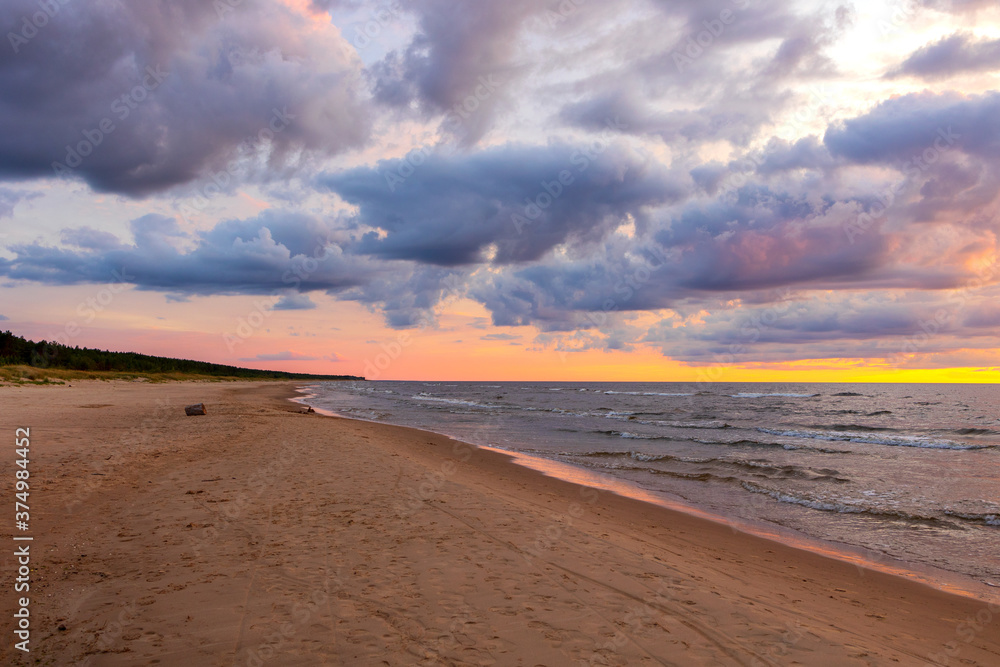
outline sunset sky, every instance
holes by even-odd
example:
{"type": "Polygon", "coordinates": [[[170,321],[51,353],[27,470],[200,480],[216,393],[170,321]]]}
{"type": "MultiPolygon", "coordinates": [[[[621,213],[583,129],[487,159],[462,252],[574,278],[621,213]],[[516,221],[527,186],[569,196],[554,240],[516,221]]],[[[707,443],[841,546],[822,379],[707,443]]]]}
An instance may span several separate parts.
{"type": "Polygon", "coordinates": [[[73,1],[5,0],[0,15],[0,328],[37,340],[302,372],[368,375],[370,379],[1000,381],[1000,200],[1000,10],[995,0],[830,1],[714,0],[205,0],[73,1]]]}

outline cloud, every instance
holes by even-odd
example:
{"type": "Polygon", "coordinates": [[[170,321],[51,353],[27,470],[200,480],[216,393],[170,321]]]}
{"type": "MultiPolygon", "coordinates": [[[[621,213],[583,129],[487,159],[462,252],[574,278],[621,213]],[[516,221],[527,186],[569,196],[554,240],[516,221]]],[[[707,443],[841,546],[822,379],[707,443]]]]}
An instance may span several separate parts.
{"type": "MultiPolygon", "coordinates": [[[[334,27],[322,28],[281,3],[247,1],[219,16],[215,7],[228,5],[190,0],[152,0],[140,3],[60,3],[60,13],[17,49],[0,49],[0,87],[6,92],[0,106],[5,130],[0,137],[0,178],[15,179],[54,176],[56,162],[96,190],[143,196],[203,177],[235,160],[247,167],[248,176],[273,177],[303,164],[313,156],[330,156],[363,144],[369,135],[370,115],[362,95],[361,64],[334,27]]],[[[20,32],[22,17],[39,11],[35,0],[9,0],[0,10],[0,33],[20,32]]]]}
{"type": "Polygon", "coordinates": [[[130,244],[87,228],[64,230],[63,239],[76,247],[49,246],[39,242],[9,246],[16,258],[9,260],[0,259],[0,274],[16,280],[28,280],[55,285],[122,282],[135,285],[144,290],[154,290],[178,295],[255,294],[342,290],[361,284],[376,272],[363,259],[346,256],[341,248],[330,240],[332,229],[311,216],[267,211],[255,218],[222,222],[210,230],[191,234],[180,231],[175,219],[152,213],[132,221],[131,229],[134,241],[130,244]],[[191,249],[183,249],[183,244],[192,244],[191,249]]]}
{"type": "Polygon", "coordinates": [[[887,77],[914,76],[930,80],[936,80],[967,72],[992,71],[1000,69],[1000,40],[977,39],[969,33],[959,32],[917,50],[896,68],[889,73],[887,77]]]}
{"type": "Polygon", "coordinates": [[[767,305],[744,304],[739,309],[718,304],[703,311],[700,317],[684,322],[677,315],[664,320],[649,329],[643,341],[658,345],[671,357],[691,363],[743,363],[828,358],[887,358],[897,364],[911,354],[930,355],[945,354],[959,346],[967,349],[990,350],[999,343],[994,327],[987,324],[992,318],[992,296],[963,290],[950,293],[833,293],[805,295],[789,293],[767,305]]]}
{"type": "Polygon", "coordinates": [[[484,277],[469,292],[491,311],[494,324],[507,326],[534,323],[557,331],[591,326],[607,313],[672,308],[687,299],[704,298],[715,293],[735,294],[793,286],[827,289],[865,285],[877,280],[899,280],[914,285],[943,278],[930,272],[919,276],[893,265],[885,237],[874,230],[853,240],[843,231],[863,210],[857,202],[830,203],[749,185],[739,191],[735,200],[686,205],[667,219],[653,222],[645,235],[632,237],[616,235],[607,240],[602,249],[578,258],[547,261],[484,277]]]}
{"type": "Polygon", "coordinates": [[[621,131],[631,134],[656,136],[665,143],[718,141],[725,140],[742,145],[746,144],[760,125],[768,121],[771,111],[760,105],[748,105],[741,102],[729,103],[684,110],[658,111],[650,101],[640,98],[635,92],[624,90],[610,92],[565,107],[560,115],[564,121],[593,131],[605,130],[617,118],[620,122],[621,131]]]}
{"type": "Polygon", "coordinates": [[[0,218],[13,217],[14,207],[22,201],[27,201],[43,196],[39,193],[31,192],[0,187],[0,218]]]}
{"type": "Polygon", "coordinates": [[[490,334],[480,337],[480,340],[487,341],[514,341],[521,340],[522,336],[514,335],[510,334],[497,333],[493,334],[490,334]]]}
{"type": "Polygon", "coordinates": [[[1000,126],[995,121],[1000,115],[1000,93],[993,91],[980,95],[965,96],[952,92],[938,94],[926,92],[905,95],[882,102],[868,113],[830,127],[825,133],[824,144],[834,156],[842,157],[859,164],[896,163],[907,169],[914,167],[925,152],[959,150],[967,154],[987,158],[1000,157],[1000,126]]]}
{"type": "Polygon", "coordinates": [[[359,209],[357,223],[381,230],[365,233],[351,251],[383,258],[412,260],[434,265],[455,267],[480,263],[495,249],[494,264],[536,260],[559,243],[584,244],[597,242],[631,215],[641,224],[649,208],[682,198],[689,186],[684,175],[676,175],[661,166],[650,163],[621,145],[600,143],[576,147],[568,145],[536,146],[511,145],[448,158],[430,154],[419,167],[401,160],[379,162],[377,168],[361,168],[320,177],[319,182],[359,209]],[[400,182],[387,182],[387,174],[409,174],[400,182]]]}
{"type": "Polygon", "coordinates": [[[474,144],[492,127],[497,115],[508,103],[516,80],[524,77],[531,69],[518,59],[517,38],[527,20],[549,10],[545,4],[527,0],[483,0],[463,4],[460,11],[449,0],[413,0],[403,6],[417,17],[418,29],[411,43],[402,51],[393,51],[373,67],[371,73],[375,99],[385,105],[399,109],[417,108],[426,117],[450,114],[442,128],[457,135],[464,145],[474,144]]]}
{"type": "Polygon", "coordinates": [[[281,297],[277,303],[272,306],[272,310],[276,311],[299,310],[312,310],[317,308],[316,304],[310,299],[308,295],[302,294],[286,294],[281,297]]]}
{"type": "Polygon", "coordinates": [[[699,144],[725,141],[741,147],[750,144],[760,131],[778,118],[786,108],[805,108],[809,103],[795,91],[797,82],[835,77],[837,67],[825,52],[852,22],[852,12],[844,6],[802,13],[793,3],[716,0],[708,2],[674,2],[666,0],[654,3],[658,11],[632,23],[627,31],[609,34],[605,43],[588,44],[590,51],[604,56],[599,66],[569,90],[577,99],[564,104],[558,116],[568,124],[590,130],[602,128],[609,118],[621,117],[624,134],[654,138],[681,151],[690,151],[699,144]]]}
{"type": "Polygon", "coordinates": [[[313,356],[304,355],[289,351],[270,354],[266,353],[259,354],[255,357],[245,358],[240,359],[241,362],[263,362],[286,361],[317,361],[321,359],[313,356]]]}
{"type": "Polygon", "coordinates": [[[923,6],[942,12],[957,14],[961,14],[968,13],[975,14],[985,9],[993,9],[997,6],[993,0],[919,0],[923,6]]]}

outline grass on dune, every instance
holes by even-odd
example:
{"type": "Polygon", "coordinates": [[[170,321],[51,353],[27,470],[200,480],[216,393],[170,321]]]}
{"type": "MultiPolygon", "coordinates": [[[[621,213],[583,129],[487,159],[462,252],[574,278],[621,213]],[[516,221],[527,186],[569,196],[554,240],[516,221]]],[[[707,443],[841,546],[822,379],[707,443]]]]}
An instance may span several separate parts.
{"type": "Polygon", "coordinates": [[[62,369],[48,369],[22,365],[0,366],[0,384],[7,385],[60,385],[83,380],[98,380],[111,381],[116,380],[150,382],[191,381],[205,381],[218,382],[248,380],[248,378],[203,375],[192,373],[173,372],[161,373],[147,373],[108,371],[82,371],[62,369]]]}

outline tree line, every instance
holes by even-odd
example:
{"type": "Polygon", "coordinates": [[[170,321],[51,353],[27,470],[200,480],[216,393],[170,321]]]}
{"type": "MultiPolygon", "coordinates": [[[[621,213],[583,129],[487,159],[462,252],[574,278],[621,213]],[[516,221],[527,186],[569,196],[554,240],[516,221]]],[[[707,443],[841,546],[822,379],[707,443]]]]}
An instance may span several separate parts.
{"type": "Polygon", "coordinates": [[[35,342],[6,331],[0,334],[0,366],[23,365],[41,368],[83,371],[107,371],[129,373],[180,373],[253,379],[287,379],[364,380],[360,377],[343,375],[320,375],[251,369],[198,361],[154,356],[130,352],[116,352],[87,348],[71,347],[54,342],[41,341],[35,342]]]}

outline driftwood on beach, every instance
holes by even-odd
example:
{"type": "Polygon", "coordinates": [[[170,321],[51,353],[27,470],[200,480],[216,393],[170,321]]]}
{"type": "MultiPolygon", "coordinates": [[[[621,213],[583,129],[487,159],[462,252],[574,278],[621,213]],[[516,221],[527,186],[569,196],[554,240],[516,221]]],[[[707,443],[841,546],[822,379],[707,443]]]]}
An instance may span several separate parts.
{"type": "Polygon", "coordinates": [[[185,412],[187,416],[196,416],[207,415],[206,407],[204,403],[198,403],[200,404],[190,405],[185,407],[185,412]]]}

